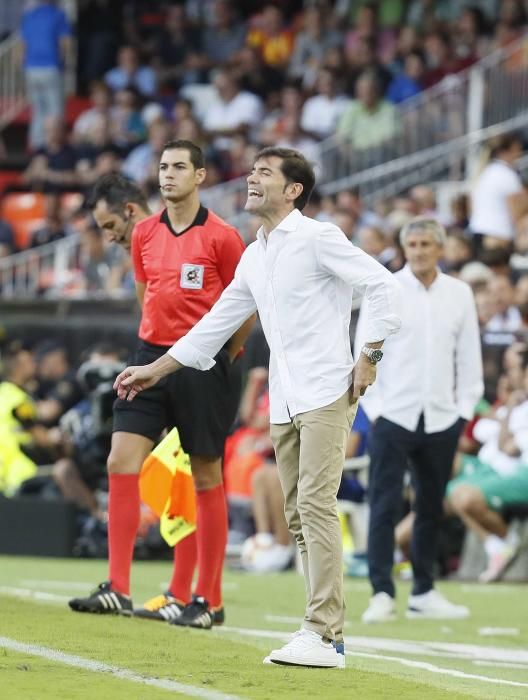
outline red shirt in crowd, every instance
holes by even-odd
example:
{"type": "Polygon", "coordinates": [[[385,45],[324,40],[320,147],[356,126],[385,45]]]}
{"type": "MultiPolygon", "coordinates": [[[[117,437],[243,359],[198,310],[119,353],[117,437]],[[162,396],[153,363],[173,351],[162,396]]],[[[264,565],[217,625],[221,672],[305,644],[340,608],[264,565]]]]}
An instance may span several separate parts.
{"type": "Polygon", "coordinates": [[[187,333],[211,308],[232,280],[237,265],[244,250],[244,245],[237,231],[215,214],[201,206],[193,223],[184,231],[177,233],[173,230],[166,210],[145,219],[136,224],[132,238],[132,258],[136,281],[146,285],[139,334],[142,340],[161,346],[170,346],[187,333]]]}

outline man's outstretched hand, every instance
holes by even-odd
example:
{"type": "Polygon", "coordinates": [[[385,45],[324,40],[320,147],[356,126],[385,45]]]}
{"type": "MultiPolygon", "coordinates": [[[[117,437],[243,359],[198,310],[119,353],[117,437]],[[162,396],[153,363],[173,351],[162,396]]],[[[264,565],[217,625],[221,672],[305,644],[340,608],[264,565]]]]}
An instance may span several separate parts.
{"type": "Polygon", "coordinates": [[[131,366],[122,371],[117,377],[114,383],[114,387],[120,399],[129,401],[133,400],[138,393],[156,384],[161,377],[153,368],[153,363],[143,366],[131,366]]]}
{"type": "Polygon", "coordinates": [[[153,386],[163,377],[182,368],[184,366],[167,353],[158,358],[155,362],[142,366],[131,366],[122,371],[117,377],[114,383],[114,387],[120,399],[131,401],[140,392],[153,386]]]}

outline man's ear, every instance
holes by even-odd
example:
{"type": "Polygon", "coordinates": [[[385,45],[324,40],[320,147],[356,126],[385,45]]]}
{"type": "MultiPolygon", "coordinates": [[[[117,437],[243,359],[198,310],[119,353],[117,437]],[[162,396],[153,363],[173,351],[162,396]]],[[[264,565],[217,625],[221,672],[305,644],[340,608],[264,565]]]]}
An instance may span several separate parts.
{"type": "Polygon", "coordinates": [[[205,168],[197,168],[195,172],[195,178],[198,185],[202,184],[204,181],[206,177],[207,173],[205,168]]]}
{"type": "Polygon", "coordinates": [[[289,183],[286,188],[286,193],[289,200],[294,201],[300,196],[304,188],[301,183],[289,183]]]}

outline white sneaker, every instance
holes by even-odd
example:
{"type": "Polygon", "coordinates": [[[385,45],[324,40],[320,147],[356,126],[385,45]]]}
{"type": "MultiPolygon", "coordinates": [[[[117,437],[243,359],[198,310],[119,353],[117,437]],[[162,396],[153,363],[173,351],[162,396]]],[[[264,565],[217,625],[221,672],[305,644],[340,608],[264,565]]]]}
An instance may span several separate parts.
{"type": "Polygon", "coordinates": [[[435,589],[432,589],[426,593],[419,595],[410,595],[408,602],[408,607],[406,613],[407,619],[464,619],[469,617],[470,613],[467,607],[460,605],[456,605],[450,602],[435,589]]]}
{"type": "Polygon", "coordinates": [[[362,616],[362,622],[367,624],[388,622],[396,620],[396,612],[395,601],[391,596],[384,592],[381,592],[376,594],[371,598],[367,609],[362,616]]]}
{"type": "Polygon", "coordinates": [[[280,649],[273,650],[264,660],[265,664],[271,662],[275,664],[291,665],[313,667],[336,668],[344,668],[344,659],[344,655],[337,653],[335,647],[329,642],[324,642],[321,636],[314,632],[302,629],[294,634],[291,640],[284,646],[280,649]]]}
{"type": "Polygon", "coordinates": [[[486,570],[479,575],[479,581],[482,583],[489,583],[500,580],[507,570],[513,563],[517,557],[520,551],[519,544],[513,545],[505,543],[501,550],[496,552],[488,558],[488,564],[486,570]]]}

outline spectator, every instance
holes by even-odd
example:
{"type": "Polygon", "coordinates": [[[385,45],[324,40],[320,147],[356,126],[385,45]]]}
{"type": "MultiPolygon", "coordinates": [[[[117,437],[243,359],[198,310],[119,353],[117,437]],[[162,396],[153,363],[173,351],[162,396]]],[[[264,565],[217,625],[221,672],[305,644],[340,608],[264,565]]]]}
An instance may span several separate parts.
{"type": "Polygon", "coordinates": [[[78,35],[78,68],[81,87],[84,88],[95,80],[99,80],[114,64],[116,52],[123,29],[123,3],[116,3],[112,0],[81,0],[78,4],[77,26],[82,28],[78,35]]]}
{"type": "Polygon", "coordinates": [[[169,138],[169,126],[165,121],[158,120],[151,124],[148,131],[148,140],[144,143],[137,146],[132,150],[123,163],[122,170],[124,174],[135,182],[140,184],[144,182],[151,176],[153,163],[157,166],[164,144],[169,138]]]}
{"type": "Polygon", "coordinates": [[[290,117],[295,118],[298,114],[302,107],[303,97],[300,87],[295,83],[287,83],[282,89],[280,93],[280,101],[278,107],[265,116],[263,120],[262,125],[257,135],[257,140],[260,144],[273,145],[280,139],[284,137],[285,131],[285,125],[290,117]]]}
{"type": "Polygon", "coordinates": [[[295,37],[294,48],[289,64],[288,72],[289,76],[303,81],[303,86],[308,89],[313,88],[324,62],[325,55],[329,49],[341,46],[342,42],[342,35],[337,31],[328,28],[323,8],[313,4],[305,9],[302,19],[302,28],[295,37]]]}
{"type": "Polygon", "coordinates": [[[362,41],[367,40],[375,42],[375,53],[378,54],[382,61],[386,60],[393,54],[396,41],[395,37],[395,33],[393,29],[380,27],[378,23],[378,10],[377,3],[373,2],[365,2],[358,7],[355,19],[354,28],[347,33],[345,40],[346,52],[354,52],[362,41]]]}
{"type": "Polygon", "coordinates": [[[376,42],[374,38],[365,37],[361,37],[354,48],[349,48],[345,53],[345,90],[347,94],[352,95],[356,94],[357,90],[357,84],[362,75],[367,71],[375,75],[379,84],[380,94],[384,94],[393,77],[389,70],[378,60],[376,53],[376,42]]]}
{"type": "Polygon", "coordinates": [[[76,404],[82,397],[82,391],[73,371],[71,368],[66,347],[60,342],[52,339],[41,341],[35,348],[34,354],[36,362],[36,379],[37,385],[34,392],[37,401],[36,405],[38,418],[44,425],[51,426],[57,425],[62,415],[76,404]]]}
{"type": "Polygon", "coordinates": [[[358,151],[379,146],[394,138],[397,133],[397,115],[393,105],[383,99],[380,85],[375,75],[370,72],[366,72],[357,80],[356,98],[349,105],[340,118],[337,128],[337,136],[343,140],[350,143],[354,149],[358,151]]]}
{"type": "Polygon", "coordinates": [[[3,380],[0,384],[0,491],[8,496],[13,495],[22,484],[37,475],[37,463],[45,463],[46,459],[54,450],[59,436],[55,432],[49,431],[39,423],[35,404],[28,391],[28,384],[34,379],[36,370],[35,359],[32,352],[21,343],[15,341],[9,344],[3,358],[3,380]]]}
{"type": "Polygon", "coordinates": [[[240,21],[236,14],[233,3],[229,0],[214,0],[210,16],[212,20],[211,24],[204,29],[202,40],[202,53],[207,61],[199,64],[208,69],[227,63],[244,46],[247,31],[244,23],[240,21]]]}
{"type": "Polygon", "coordinates": [[[522,380],[510,394],[506,404],[497,408],[491,415],[482,418],[476,423],[473,433],[476,439],[482,446],[476,457],[466,455],[463,460],[461,473],[448,484],[448,501],[467,527],[476,534],[483,543],[487,557],[487,566],[478,579],[485,583],[499,580],[520,551],[520,538],[514,530],[509,531],[503,512],[509,507],[528,504],[528,373],[525,353],[523,361],[524,372],[522,380]]]}
{"type": "Polygon", "coordinates": [[[219,150],[228,150],[231,143],[231,137],[238,133],[247,134],[251,128],[257,125],[262,115],[262,105],[260,99],[252,93],[241,91],[237,78],[232,71],[222,69],[215,75],[214,82],[219,98],[208,109],[203,122],[203,126],[208,136],[213,139],[214,146],[219,150]]]}
{"type": "Polygon", "coordinates": [[[270,4],[265,6],[260,15],[255,18],[255,27],[249,31],[247,38],[247,44],[260,50],[264,63],[272,66],[286,68],[293,50],[293,35],[292,30],[286,27],[283,12],[279,7],[270,4]]]}
{"type": "Polygon", "coordinates": [[[192,82],[188,79],[200,77],[194,74],[192,67],[200,42],[200,32],[188,22],[185,8],[181,5],[172,5],[167,8],[163,26],[157,39],[154,51],[159,65],[158,75],[161,87],[176,91],[186,82],[192,82]]]}
{"type": "Polygon", "coordinates": [[[30,242],[30,247],[33,248],[60,240],[66,237],[69,233],[65,225],[61,209],[60,198],[58,194],[48,194],[45,198],[45,218],[44,225],[37,228],[32,232],[30,242]]]}
{"type": "Polygon", "coordinates": [[[285,82],[284,72],[274,67],[268,65],[264,63],[258,49],[246,46],[237,53],[236,58],[232,60],[233,69],[242,90],[243,91],[253,93],[268,103],[276,103],[279,94],[285,82]]]}
{"type": "Polygon", "coordinates": [[[91,107],[83,111],[78,117],[73,125],[72,140],[75,144],[84,143],[90,140],[92,129],[97,127],[100,122],[101,117],[106,118],[110,117],[112,101],[112,93],[108,86],[102,81],[94,81],[90,86],[90,95],[91,107]]]}
{"type": "Polygon", "coordinates": [[[63,66],[68,61],[71,50],[71,29],[65,14],[61,9],[57,8],[55,0],[38,0],[22,15],[21,36],[28,97],[32,111],[29,136],[30,147],[35,150],[45,145],[45,125],[48,118],[62,118],[64,109],[63,66]]]}
{"type": "Polygon", "coordinates": [[[462,232],[451,231],[447,236],[444,250],[443,259],[441,263],[441,267],[444,272],[448,274],[454,274],[457,276],[463,267],[472,260],[473,252],[471,242],[462,232]]]}
{"type": "Polygon", "coordinates": [[[375,226],[362,226],[359,230],[357,238],[357,245],[365,252],[373,257],[384,266],[394,257],[394,251],[390,245],[382,229],[375,226]]]}
{"type": "Polygon", "coordinates": [[[304,131],[319,140],[326,138],[333,134],[340,118],[348,106],[350,101],[346,96],[341,93],[336,74],[330,68],[322,68],[318,74],[315,86],[316,94],[306,101],[302,109],[301,126],[304,131]]]}
{"type": "Polygon", "coordinates": [[[45,124],[45,144],[32,158],[23,176],[24,180],[31,185],[33,189],[40,190],[46,193],[58,193],[76,188],[77,182],[75,170],[77,159],[77,155],[74,149],[68,142],[67,130],[61,118],[57,117],[47,117],[45,124]]]}
{"type": "Polygon", "coordinates": [[[462,58],[470,56],[475,56],[481,59],[489,52],[490,48],[489,27],[487,18],[483,8],[474,5],[463,8],[456,22],[455,29],[455,38],[454,42],[457,55],[462,58]]]}
{"type": "Polygon", "coordinates": [[[425,70],[425,65],[423,55],[418,51],[412,51],[406,55],[402,72],[394,77],[389,86],[386,95],[387,99],[396,104],[398,104],[413,97],[421,92],[423,88],[422,82],[425,70]]]}
{"type": "Polygon", "coordinates": [[[514,288],[509,277],[503,274],[492,276],[488,284],[489,291],[493,302],[494,314],[486,326],[486,332],[497,335],[494,342],[500,342],[507,344],[513,342],[514,338],[511,334],[519,329],[521,322],[520,314],[518,310],[514,305],[514,288]]]}
{"type": "Polygon", "coordinates": [[[435,193],[432,187],[425,185],[416,185],[409,191],[409,197],[414,207],[414,211],[417,215],[430,216],[428,217],[438,218],[436,198],[435,193]]]}
{"type": "Polygon", "coordinates": [[[515,168],[516,161],[522,156],[523,146],[521,138],[515,134],[508,134],[498,138],[491,146],[489,155],[490,159],[475,183],[471,195],[472,200],[470,226],[472,232],[476,237],[477,252],[480,248],[503,247],[510,248],[515,234],[515,225],[528,211],[528,196],[521,179],[515,168]]]}
{"type": "Polygon", "coordinates": [[[155,96],[157,89],[157,85],[156,76],[154,70],[148,66],[140,65],[138,52],[133,46],[123,46],[119,49],[117,61],[117,66],[112,69],[105,74],[104,79],[107,85],[115,92],[130,87],[135,88],[143,97],[148,98],[155,96]]]}
{"type": "Polygon", "coordinates": [[[109,130],[113,143],[125,154],[129,153],[131,149],[144,139],[146,131],[146,125],[143,120],[139,108],[140,95],[132,86],[128,86],[116,91],[114,97],[114,104],[111,111],[111,121],[109,125],[109,130]]]}
{"type": "Polygon", "coordinates": [[[476,56],[472,55],[464,57],[457,57],[452,48],[450,36],[442,31],[432,31],[425,37],[424,44],[425,61],[427,69],[423,79],[423,83],[424,87],[428,88],[436,84],[449,75],[454,74],[468,67],[477,60],[476,56]]]}

